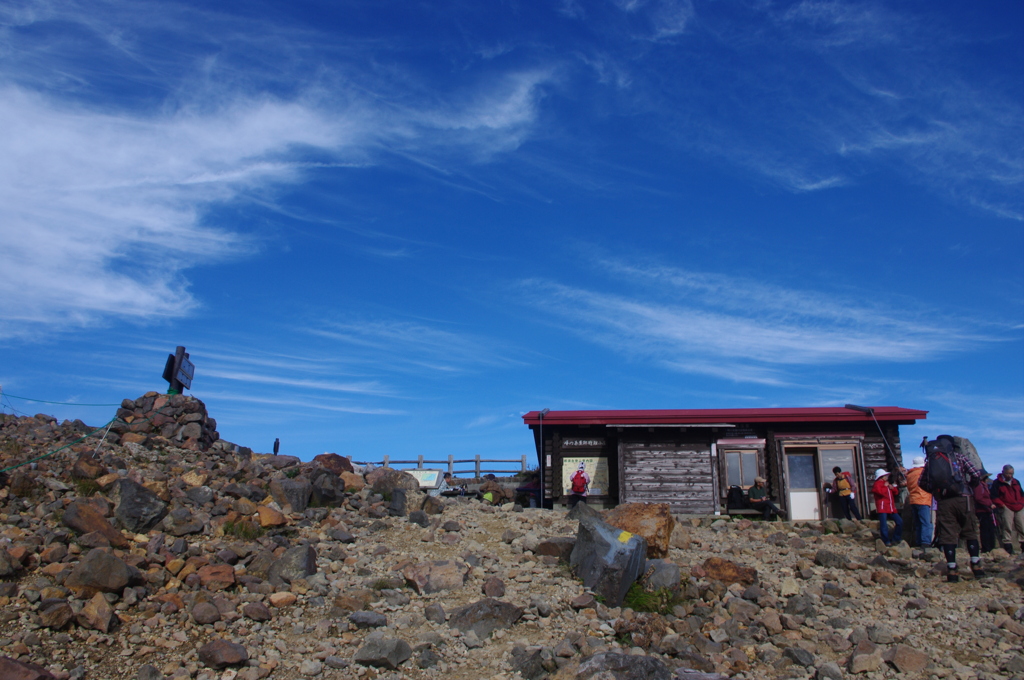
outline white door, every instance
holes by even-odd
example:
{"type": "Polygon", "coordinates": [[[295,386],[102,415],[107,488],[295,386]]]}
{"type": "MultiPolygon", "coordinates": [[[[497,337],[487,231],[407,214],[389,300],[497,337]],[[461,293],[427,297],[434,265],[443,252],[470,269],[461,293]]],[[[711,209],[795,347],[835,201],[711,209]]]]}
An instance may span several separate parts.
{"type": "Polygon", "coordinates": [[[786,455],[789,493],[789,520],[821,520],[816,468],[816,455],[811,453],[790,453],[786,455]]]}

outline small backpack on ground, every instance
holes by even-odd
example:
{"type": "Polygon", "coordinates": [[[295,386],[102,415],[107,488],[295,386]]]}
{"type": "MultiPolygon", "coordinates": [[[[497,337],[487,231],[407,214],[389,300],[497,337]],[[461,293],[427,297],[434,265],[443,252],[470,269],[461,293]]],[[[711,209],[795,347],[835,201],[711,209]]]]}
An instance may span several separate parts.
{"type": "Polygon", "coordinates": [[[736,510],[747,509],[748,505],[747,500],[742,488],[738,485],[734,485],[729,488],[727,498],[727,510],[736,510]]]}
{"type": "Polygon", "coordinates": [[[587,486],[586,477],[582,471],[577,471],[571,478],[571,493],[580,495],[586,492],[587,486]]]}
{"type": "Polygon", "coordinates": [[[963,473],[953,454],[952,448],[946,441],[928,442],[926,449],[926,467],[918,481],[918,485],[925,491],[934,495],[938,498],[948,498],[963,495],[966,489],[963,473]]]}

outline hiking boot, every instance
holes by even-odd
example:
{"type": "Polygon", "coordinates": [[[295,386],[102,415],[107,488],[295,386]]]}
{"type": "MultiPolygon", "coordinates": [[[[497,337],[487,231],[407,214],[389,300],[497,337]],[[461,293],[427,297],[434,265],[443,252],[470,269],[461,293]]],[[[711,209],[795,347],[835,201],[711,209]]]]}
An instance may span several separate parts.
{"type": "Polygon", "coordinates": [[[1008,554],[1012,555],[1013,553],[1012,544],[1010,543],[1003,543],[1002,547],[1008,554]]]}
{"type": "Polygon", "coordinates": [[[947,574],[947,582],[956,583],[960,582],[960,578],[959,574],[958,569],[952,569],[947,574]]]}
{"type": "Polygon", "coordinates": [[[975,579],[979,579],[986,576],[985,570],[979,566],[975,567],[973,564],[971,567],[971,571],[975,579]]]}

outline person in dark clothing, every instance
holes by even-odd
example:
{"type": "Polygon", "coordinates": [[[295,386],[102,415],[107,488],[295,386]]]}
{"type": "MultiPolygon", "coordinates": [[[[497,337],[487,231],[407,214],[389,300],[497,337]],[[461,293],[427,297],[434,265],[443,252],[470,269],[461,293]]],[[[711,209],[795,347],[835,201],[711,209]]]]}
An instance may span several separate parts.
{"type": "Polygon", "coordinates": [[[947,562],[947,581],[956,583],[960,580],[956,556],[958,541],[962,538],[966,543],[970,559],[970,568],[976,579],[986,575],[981,565],[978,522],[975,513],[972,487],[980,478],[980,473],[962,453],[955,451],[953,438],[948,435],[940,435],[936,440],[928,443],[927,448],[929,452],[922,475],[923,479],[930,479],[929,469],[934,455],[940,455],[949,462],[949,466],[962,478],[961,492],[932,489],[938,507],[936,517],[936,543],[943,549],[947,562]]]}
{"type": "Polygon", "coordinates": [[[761,477],[755,477],[755,484],[748,491],[749,504],[751,508],[762,512],[763,520],[770,521],[773,516],[779,516],[781,512],[778,507],[773,504],[765,486],[766,480],[761,477]]]}
{"type": "Polygon", "coordinates": [[[994,513],[995,507],[990,496],[989,483],[990,473],[982,468],[980,483],[975,486],[973,492],[975,507],[975,513],[978,520],[980,533],[981,553],[991,552],[996,546],[997,523],[994,513]]]}

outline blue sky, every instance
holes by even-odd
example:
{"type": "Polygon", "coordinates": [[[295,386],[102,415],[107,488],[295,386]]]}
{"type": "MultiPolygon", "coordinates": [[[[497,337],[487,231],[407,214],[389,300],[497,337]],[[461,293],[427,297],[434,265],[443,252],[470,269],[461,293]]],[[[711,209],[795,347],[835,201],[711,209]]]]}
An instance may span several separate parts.
{"type": "MultiPolygon", "coordinates": [[[[164,356],[182,343],[197,367],[193,393],[206,402],[224,438],[266,452],[279,436],[283,451],[306,458],[332,450],[358,459],[534,455],[521,413],[535,409],[894,405],[931,411],[927,422],[902,431],[906,444],[944,432],[970,437],[988,467],[1024,462],[1024,5],[1018,2],[676,2],[668,0],[416,3],[376,1],[314,3],[2,2],[0,18],[0,381],[6,393],[53,401],[107,403],[160,389],[164,356]]],[[[3,407],[104,423],[113,413],[107,407],[39,405],[11,399],[3,407]]]]}

